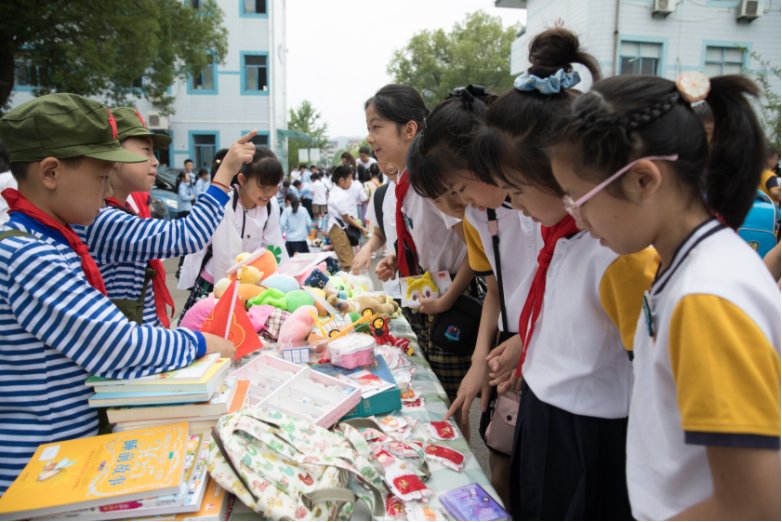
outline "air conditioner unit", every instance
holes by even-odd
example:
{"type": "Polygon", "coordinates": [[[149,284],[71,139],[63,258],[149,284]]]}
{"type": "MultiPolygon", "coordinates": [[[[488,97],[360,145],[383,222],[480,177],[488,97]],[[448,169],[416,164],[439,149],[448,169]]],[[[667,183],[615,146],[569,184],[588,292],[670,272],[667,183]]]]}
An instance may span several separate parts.
{"type": "Polygon", "coordinates": [[[167,117],[162,116],[158,113],[149,113],[147,116],[147,124],[149,128],[166,129],[169,127],[169,122],[167,117]]]}
{"type": "Polygon", "coordinates": [[[757,18],[764,13],[759,0],[740,0],[737,10],[737,20],[746,21],[751,21],[757,18]]]}
{"type": "Polygon", "coordinates": [[[658,15],[667,16],[675,11],[676,4],[676,0],[653,0],[652,15],[658,15]]]}

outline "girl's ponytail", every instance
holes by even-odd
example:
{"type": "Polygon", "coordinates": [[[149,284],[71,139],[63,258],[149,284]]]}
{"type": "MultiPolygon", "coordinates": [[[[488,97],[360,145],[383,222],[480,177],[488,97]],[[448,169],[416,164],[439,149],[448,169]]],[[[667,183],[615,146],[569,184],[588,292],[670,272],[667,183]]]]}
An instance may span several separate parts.
{"type": "Polygon", "coordinates": [[[710,91],[706,100],[711,108],[714,119],[714,128],[707,167],[708,173],[705,182],[708,206],[717,213],[734,229],[741,226],[754,201],[765,161],[766,138],[746,95],[758,96],[758,87],[750,80],[742,76],[734,75],[712,78],[710,91]]]}
{"type": "Polygon", "coordinates": [[[298,198],[293,194],[288,194],[285,199],[288,203],[289,202],[291,207],[292,213],[296,214],[298,210],[300,203],[298,198]]]}

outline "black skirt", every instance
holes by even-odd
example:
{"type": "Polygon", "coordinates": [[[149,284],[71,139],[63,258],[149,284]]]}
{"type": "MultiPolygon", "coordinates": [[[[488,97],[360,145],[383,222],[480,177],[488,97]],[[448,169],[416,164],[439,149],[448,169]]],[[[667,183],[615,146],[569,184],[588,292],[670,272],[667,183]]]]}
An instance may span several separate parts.
{"type": "Polygon", "coordinates": [[[626,450],[627,418],[609,419],[577,415],[540,401],[526,384],[521,395],[510,471],[511,511],[514,520],[632,520],[626,484],[626,450]]]}

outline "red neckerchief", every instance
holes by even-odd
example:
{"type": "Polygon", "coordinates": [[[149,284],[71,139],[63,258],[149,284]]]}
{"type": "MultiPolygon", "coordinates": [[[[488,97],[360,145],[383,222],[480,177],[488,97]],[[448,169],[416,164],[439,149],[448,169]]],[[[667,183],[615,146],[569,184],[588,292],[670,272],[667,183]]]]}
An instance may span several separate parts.
{"type": "Polygon", "coordinates": [[[400,276],[405,277],[417,274],[418,270],[418,259],[416,246],[410,233],[406,225],[405,217],[402,210],[405,197],[410,187],[410,182],[408,170],[406,168],[398,177],[395,188],[396,202],[396,213],[395,213],[397,233],[397,255],[398,269],[400,276]]]}
{"type": "MultiPolygon", "coordinates": [[[[166,274],[165,269],[161,260],[155,259],[148,261],[148,267],[155,271],[155,275],[152,280],[154,301],[157,315],[162,325],[168,329],[170,326],[170,320],[167,311],[167,304],[171,309],[171,317],[173,317],[175,311],[175,307],[173,299],[166,285],[166,274]]],[[[144,218],[151,218],[151,213],[148,205],[149,193],[132,193],[131,196],[139,210],[138,216],[144,218]]],[[[135,214],[135,212],[127,206],[121,204],[116,198],[111,197],[106,199],[107,204],[113,207],[135,214]]]]}
{"type": "Polygon", "coordinates": [[[21,193],[14,189],[8,188],[3,191],[2,195],[7,202],[11,212],[18,212],[27,216],[46,226],[58,231],[64,238],[73,251],[80,257],[82,269],[89,284],[104,295],[107,294],[104,282],[97,265],[90,255],[87,247],[69,225],[60,223],[51,216],[41,210],[24,197],[21,193]]]}
{"type": "Polygon", "coordinates": [[[535,325],[542,309],[543,299],[545,291],[547,271],[551,261],[557,241],[561,238],[570,236],[579,230],[573,218],[568,215],[552,227],[541,226],[541,232],[544,244],[538,255],[536,272],[519,319],[519,332],[523,345],[516,371],[516,376],[521,376],[521,369],[526,357],[528,347],[533,334],[535,325]]]}

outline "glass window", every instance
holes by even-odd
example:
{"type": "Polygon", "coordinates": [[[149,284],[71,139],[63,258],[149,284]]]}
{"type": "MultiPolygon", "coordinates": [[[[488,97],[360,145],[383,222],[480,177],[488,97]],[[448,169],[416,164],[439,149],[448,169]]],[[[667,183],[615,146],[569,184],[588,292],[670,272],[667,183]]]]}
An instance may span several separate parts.
{"type": "Polygon", "coordinates": [[[657,43],[622,41],[620,53],[620,74],[643,75],[656,75],[660,74],[659,68],[662,52],[662,44],[657,43]]]}
{"type": "Polygon", "coordinates": [[[267,14],[267,9],[266,0],[243,0],[244,13],[259,14],[267,14]]]}
{"type": "Polygon", "coordinates": [[[244,91],[268,91],[268,78],[267,57],[264,55],[244,55],[244,68],[245,78],[244,91]]]}
{"type": "Polygon", "coordinates": [[[196,171],[201,168],[210,169],[212,161],[216,152],[216,136],[213,134],[193,134],[192,136],[194,149],[194,167],[196,171]]]}
{"type": "Polygon", "coordinates": [[[740,47],[731,47],[707,46],[705,55],[704,72],[707,76],[716,76],[732,74],[740,74],[744,65],[746,50],[740,47]]]}
{"type": "Polygon", "coordinates": [[[252,143],[258,146],[264,146],[268,147],[269,143],[269,136],[265,134],[259,134],[255,136],[251,139],[252,143]]]}
{"type": "Polygon", "coordinates": [[[214,58],[211,54],[208,58],[208,64],[202,68],[200,72],[195,72],[192,76],[192,84],[191,86],[193,90],[200,90],[211,91],[215,90],[215,73],[214,58]]]}
{"type": "Polygon", "coordinates": [[[33,66],[30,60],[26,58],[15,58],[15,84],[19,86],[34,86],[38,85],[38,68],[33,66]]]}

